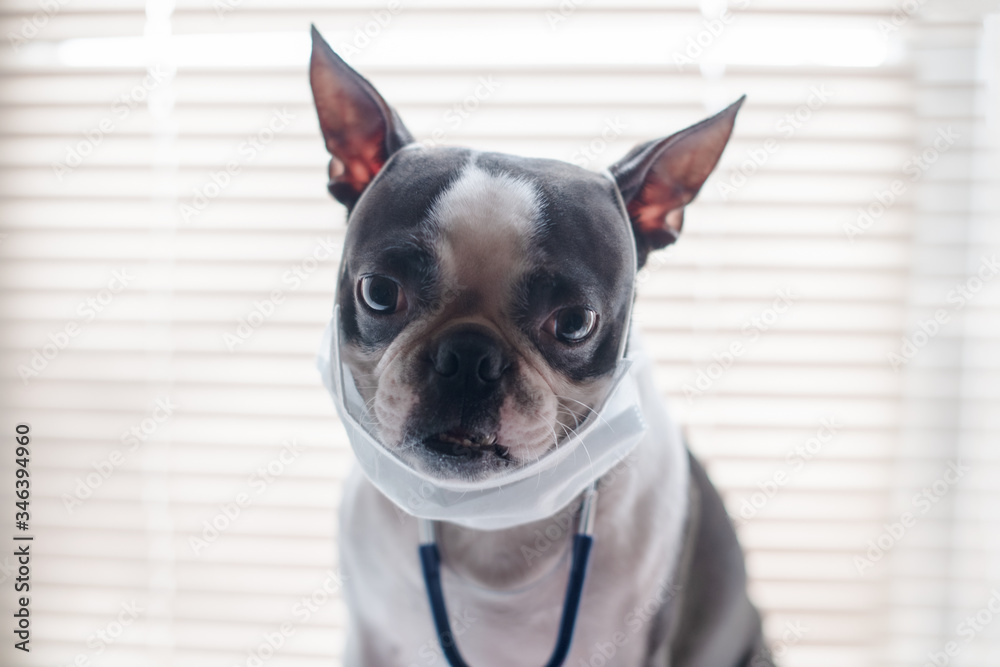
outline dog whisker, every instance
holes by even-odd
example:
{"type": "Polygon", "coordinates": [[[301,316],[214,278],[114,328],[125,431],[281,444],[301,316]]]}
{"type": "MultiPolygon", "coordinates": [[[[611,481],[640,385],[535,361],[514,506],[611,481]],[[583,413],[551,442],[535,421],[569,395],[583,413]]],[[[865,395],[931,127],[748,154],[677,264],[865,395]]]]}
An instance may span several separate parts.
{"type": "MultiPolygon", "coordinates": [[[[577,400],[566,396],[556,395],[556,399],[572,401],[579,404],[584,407],[588,413],[592,414],[610,427],[610,423],[603,417],[599,411],[577,400]]],[[[574,429],[579,427],[585,420],[585,417],[583,421],[578,420],[574,429]]]]}

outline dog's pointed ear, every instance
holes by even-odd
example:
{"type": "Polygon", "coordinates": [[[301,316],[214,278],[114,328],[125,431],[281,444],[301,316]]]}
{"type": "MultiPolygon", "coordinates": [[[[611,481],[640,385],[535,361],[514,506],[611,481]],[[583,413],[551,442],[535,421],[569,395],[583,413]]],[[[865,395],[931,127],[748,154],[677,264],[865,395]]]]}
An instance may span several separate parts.
{"type": "Polygon", "coordinates": [[[744,100],[745,95],[721,112],[671,136],[639,145],[610,168],[624,200],[635,233],[640,267],[644,264],[649,251],[667,246],[677,240],[683,223],[684,207],[693,200],[717,164],[733,130],[736,115],[744,100]]]}
{"type": "Polygon", "coordinates": [[[368,81],[355,71],[334,52],[316,28],[312,26],[312,52],[310,66],[310,81],[322,133],[329,153],[333,156],[329,168],[329,190],[334,197],[350,209],[392,154],[414,140],[395,112],[368,81]]]}

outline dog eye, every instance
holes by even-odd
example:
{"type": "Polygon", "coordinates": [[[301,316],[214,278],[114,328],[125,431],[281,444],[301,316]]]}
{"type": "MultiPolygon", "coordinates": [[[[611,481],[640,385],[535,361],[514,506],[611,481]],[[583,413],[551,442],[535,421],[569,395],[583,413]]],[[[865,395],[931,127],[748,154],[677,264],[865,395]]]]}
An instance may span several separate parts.
{"type": "Polygon", "coordinates": [[[580,306],[562,308],[555,312],[547,321],[544,327],[551,335],[564,342],[571,343],[577,343],[583,341],[594,331],[597,321],[597,315],[593,310],[580,306]]]}
{"type": "Polygon", "coordinates": [[[402,309],[405,305],[405,299],[404,294],[397,282],[385,276],[375,275],[369,275],[362,278],[359,285],[360,298],[368,308],[381,314],[390,314],[402,309]]]}

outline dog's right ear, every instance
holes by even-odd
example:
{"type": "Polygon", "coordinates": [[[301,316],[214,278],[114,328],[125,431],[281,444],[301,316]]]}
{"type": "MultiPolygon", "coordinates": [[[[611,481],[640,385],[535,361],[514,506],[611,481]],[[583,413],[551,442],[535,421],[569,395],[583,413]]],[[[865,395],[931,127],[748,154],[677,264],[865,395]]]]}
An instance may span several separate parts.
{"type": "Polygon", "coordinates": [[[313,25],[312,30],[312,52],[310,66],[310,81],[322,133],[328,150],[332,157],[329,168],[329,190],[334,197],[350,209],[392,154],[414,140],[395,112],[368,81],[355,71],[334,52],[313,25]]]}

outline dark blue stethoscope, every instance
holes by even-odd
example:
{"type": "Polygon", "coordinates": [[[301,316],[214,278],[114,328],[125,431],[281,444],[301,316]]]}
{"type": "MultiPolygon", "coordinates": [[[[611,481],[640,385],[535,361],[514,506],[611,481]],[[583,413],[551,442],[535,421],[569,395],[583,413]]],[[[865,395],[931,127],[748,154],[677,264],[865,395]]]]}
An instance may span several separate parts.
{"type": "MultiPolygon", "coordinates": [[[[558,667],[562,665],[569,653],[583,590],[589,556],[593,542],[594,521],[597,496],[596,481],[585,492],[581,502],[578,529],[573,540],[570,573],[556,645],[545,667],[558,667]]],[[[458,650],[448,617],[441,581],[441,557],[436,541],[435,521],[419,519],[420,537],[419,553],[428,597],[439,642],[444,655],[451,667],[469,667],[458,650]]]]}

